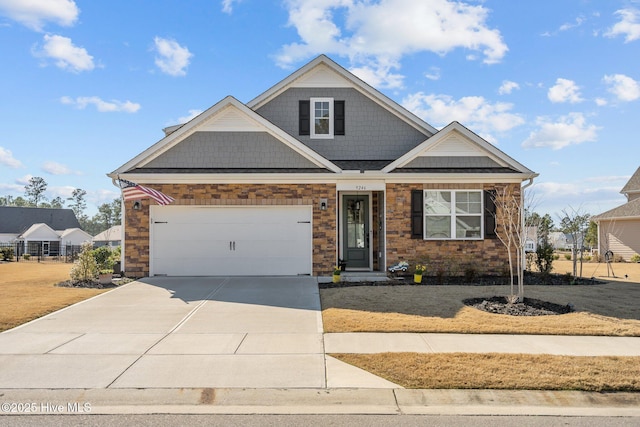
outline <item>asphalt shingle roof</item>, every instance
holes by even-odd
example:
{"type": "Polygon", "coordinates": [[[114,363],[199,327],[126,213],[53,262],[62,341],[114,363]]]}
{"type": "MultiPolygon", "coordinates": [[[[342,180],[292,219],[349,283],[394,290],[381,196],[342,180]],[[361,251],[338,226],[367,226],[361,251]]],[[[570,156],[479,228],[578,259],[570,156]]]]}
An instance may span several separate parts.
{"type": "Polygon", "coordinates": [[[80,228],[80,224],[72,209],[37,208],[31,207],[22,207],[0,206],[0,233],[14,233],[19,234],[24,232],[33,224],[43,223],[55,230],[65,230],[69,228],[80,228]]]}

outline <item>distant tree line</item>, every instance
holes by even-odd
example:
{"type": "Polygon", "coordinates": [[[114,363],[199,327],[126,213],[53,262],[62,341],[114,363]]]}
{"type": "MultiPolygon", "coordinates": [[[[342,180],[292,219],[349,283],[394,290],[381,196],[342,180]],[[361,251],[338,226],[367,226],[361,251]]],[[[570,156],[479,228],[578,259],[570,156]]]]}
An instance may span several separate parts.
{"type": "Polygon", "coordinates": [[[116,198],[110,203],[105,203],[97,207],[99,212],[90,218],[85,212],[87,206],[86,199],[86,191],[78,188],[73,191],[72,196],[65,199],[58,197],[49,200],[45,194],[48,185],[44,179],[40,177],[32,177],[25,187],[24,197],[20,196],[15,197],[11,196],[0,196],[0,206],[32,207],[43,208],[52,208],[57,209],[68,208],[73,210],[83,230],[92,235],[95,235],[115,225],[121,224],[121,198],[116,198]]]}

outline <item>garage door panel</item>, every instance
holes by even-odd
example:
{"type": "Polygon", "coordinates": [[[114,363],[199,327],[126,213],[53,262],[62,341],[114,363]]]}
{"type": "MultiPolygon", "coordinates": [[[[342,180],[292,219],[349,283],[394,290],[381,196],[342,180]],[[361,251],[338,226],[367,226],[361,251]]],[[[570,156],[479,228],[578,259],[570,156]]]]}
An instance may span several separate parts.
{"type": "Polygon", "coordinates": [[[312,273],[312,235],[311,228],[312,210],[310,206],[280,207],[218,207],[152,206],[151,251],[151,274],[182,275],[291,275],[312,273]]]}

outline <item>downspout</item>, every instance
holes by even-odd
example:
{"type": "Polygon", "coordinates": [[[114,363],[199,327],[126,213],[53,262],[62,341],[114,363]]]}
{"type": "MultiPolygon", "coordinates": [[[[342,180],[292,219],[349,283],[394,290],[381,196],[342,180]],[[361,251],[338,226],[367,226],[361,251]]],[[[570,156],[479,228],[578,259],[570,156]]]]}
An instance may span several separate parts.
{"type": "MultiPolygon", "coordinates": [[[[524,202],[524,198],[525,190],[533,184],[534,177],[530,177],[525,185],[521,187],[521,225],[523,232],[525,229],[525,217],[524,202]]],[[[520,267],[523,272],[526,267],[526,254],[524,244],[520,249],[522,252],[521,257],[521,261],[522,265],[520,267]]],[[[525,238],[526,243],[526,235],[525,238]]]]}
{"type": "MultiPolygon", "coordinates": [[[[120,196],[121,198],[121,236],[120,234],[121,242],[121,247],[120,274],[122,271],[126,272],[125,259],[125,228],[126,230],[125,223],[126,219],[125,218],[125,204],[123,199],[122,201],[122,192],[120,196]]],[[[121,191],[120,185],[116,183],[117,179],[112,177],[112,184],[118,188],[121,191]]]]}

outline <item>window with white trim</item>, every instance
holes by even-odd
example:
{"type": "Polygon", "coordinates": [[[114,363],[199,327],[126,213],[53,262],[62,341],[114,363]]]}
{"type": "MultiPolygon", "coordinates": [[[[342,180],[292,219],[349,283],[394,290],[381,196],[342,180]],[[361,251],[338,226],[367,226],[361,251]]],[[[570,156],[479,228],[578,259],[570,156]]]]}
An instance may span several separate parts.
{"type": "Polygon", "coordinates": [[[436,240],[457,239],[482,239],[483,208],[483,193],[479,190],[424,190],[424,238],[436,240]]]}
{"type": "Polygon", "coordinates": [[[310,98],[310,105],[311,129],[310,138],[325,138],[330,139],[334,137],[334,116],[333,112],[334,104],[333,98],[310,98]]]}

